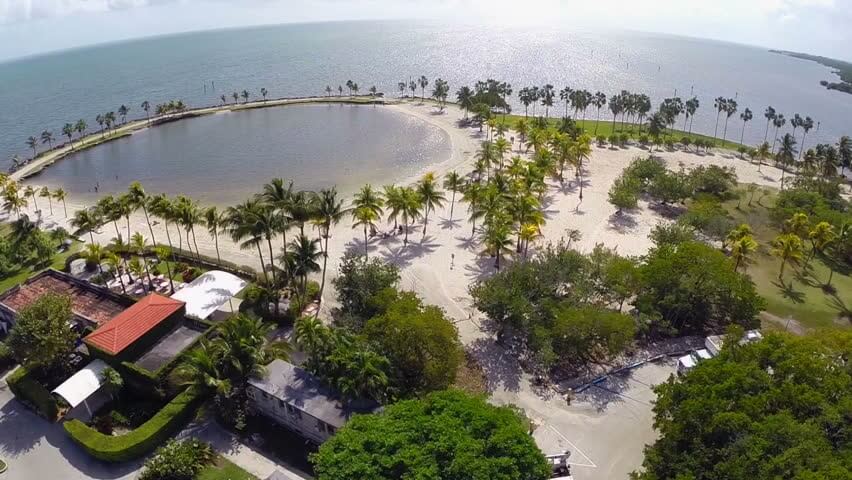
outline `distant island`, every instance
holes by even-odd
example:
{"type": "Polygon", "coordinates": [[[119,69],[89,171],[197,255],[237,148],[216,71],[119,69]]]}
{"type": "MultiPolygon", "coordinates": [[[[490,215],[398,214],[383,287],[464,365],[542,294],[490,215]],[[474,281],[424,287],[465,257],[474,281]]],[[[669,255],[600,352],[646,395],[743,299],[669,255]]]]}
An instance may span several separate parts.
{"type": "Polygon", "coordinates": [[[835,73],[840,77],[840,82],[830,82],[826,80],[821,81],[820,84],[830,90],[838,90],[847,93],[852,94],[852,63],[826,57],[794,52],[779,50],[769,50],[771,52],[790,56],[819,63],[826,66],[833,68],[835,73]]]}

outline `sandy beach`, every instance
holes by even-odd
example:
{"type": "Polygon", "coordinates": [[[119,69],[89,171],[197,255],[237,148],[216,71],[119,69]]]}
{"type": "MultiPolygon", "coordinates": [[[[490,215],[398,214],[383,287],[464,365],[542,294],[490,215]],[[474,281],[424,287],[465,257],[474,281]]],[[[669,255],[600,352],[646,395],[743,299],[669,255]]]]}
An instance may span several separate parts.
{"type": "MultiPolygon", "coordinates": [[[[422,236],[422,223],[411,228],[409,246],[404,246],[401,236],[370,239],[369,256],[378,256],[399,265],[402,271],[403,288],[417,291],[428,302],[442,307],[459,322],[477,321],[466,292],[469,285],[494,271],[493,259],[483,254],[483,247],[476,237],[471,238],[471,227],[467,220],[467,204],[458,202],[451,220],[449,194],[446,205],[431,216],[426,234],[422,236]]],[[[648,155],[648,151],[637,147],[615,148],[593,146],[593,153],[585,168],[583,201],[578,200],[578,183],[572,178],[562,186],[552,181],[545,201],[547,222],[543,229],[543,237],[531,247],[531,252],[545,243],[559,241],[570,228],[581,232],[581,240],[573,244],[579,251],[589,251],[600,242],[626,255],[641,255],[651,246],[647,236],[655,225],[667,220],[643,201],[635,211],[616,216],[616,210],[607,200],[607,194],[613,181],[634,158],[648,155]]],[[[441,175],[452,170],[467,173],[472,167],[472,159],[485,135],[476,128],[459,128],[457,122],[463,115],[460,109],[451,105],[440,115],[432,104],[421,104],[415,101],[383,106],[421,119],[442,129],[449,135],[452,145],[450,158],[436,164],[424,166],[419,173],[408,178],[389,178],[374,182],[376,187],[393,182],[404,184],[414,182],[428,171],[441,175]]],[[[680,151],[654,151],[671,169],[690,168],[703,164],[712,164],[734,167],[741,183],[778,187],[781,171],[765,164],[759,173],[757,167],[729,152],[717,152],[706,155],[680,151]]],[[[333,229],[330,242],[329,277],[334,276],[340,257],[347,251],[364,253],[362,231],[351,229],[351,219],[347,218],[333,229]]],[[[220,238],[221,257],[234,262],[259,268],[259,262],[253,250],[245,251],[226,238],[220,238]]],[[[39,199],[43,220],[48,227],[59,225],[71,230],[60,206],[54,205],[54,214],[49,216],[45,199],[39,199]]],[[[214,240],[200,227],[196,232],[199,249],[204,254],[215,256],[214,240]]],[[[147,226],[141,212],[131,217],[132,229],[148,236],[147,226]]],[[[96,241],[107,245],[115,233],[108,224],[95,234],[96,241]]],[[[69,218],[78,209],[89,207],[77,199],[68,198],[69,218]]],[[[160,223],[153,228],[158,241],[164,243],[166,235],[160,223]]],[[[327,288],[324,300],[325,307],[333,306],[334,292],[327,288]]],[[[34,206],[31,201],[26,213],[35,219],[34,206]]],[[[525,155],[515,142],[513,154],[525,155]]],[[[385,225],[379,230],[388,232],[392,225],[385,225]]],[[[172,225],[172,238],[177,237],[172,225]]],[[[296,188],[300,179],[294,178],[296,188]]],[[[164,192],[173,195],[180,192],[164,192]]]]}

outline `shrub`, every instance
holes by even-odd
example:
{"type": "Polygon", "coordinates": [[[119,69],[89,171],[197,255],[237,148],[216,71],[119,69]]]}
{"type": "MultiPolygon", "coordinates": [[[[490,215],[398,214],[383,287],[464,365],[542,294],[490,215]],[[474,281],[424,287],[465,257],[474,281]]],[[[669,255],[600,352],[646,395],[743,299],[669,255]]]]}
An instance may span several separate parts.
{"type": "Polygon", "coordinates": [[[72,439],[90,455],[98,459],[108,462],[122,462],[140,458],[161,444],[170,436],[180,429],[193,414],[203,397],[197,394],[192,389],[188,389],[177,396],[153,417],[138,428],[124,435],[118,436],[107,436],[96,431],[78,420],[66,421],[63,426],[72,439]]]}
{"type": "Polygon", "coordinates": [[[598,147],[602,147],[601,148],[606,146],[607,140],[606,136],[602,135],[598,135],[596,138],[597,143],[598,147]]]}
{"type": "Polygon", "coordinates": [[[7,367],[13,365],[15,362],[15,360],[11,350],[4,342],[0,342],[0,372],[7,367]]]}
{"type": "Polygon", "coordinates": [[[622,147],[628,144],[630,138],[628,134],[624,133],[623,133],[619,135],[619,143],[622,147]]]}
{"type": "Polygon", "coordinates": [[[319,299],[320,287],[319,283],[315,281],[309,280],[306,286],[306,298],[310,301],[314,301],[319,299]]]}
{"type": "Polygon", "coordinates": [[[152,457],[145,462],[144,468],[138,480],[192,480],[206,466],[211,463],[215,456],[212,447],[208,444],[197,439],[190,439],[183,441],[169,440],[164,446],[160,447],[152,457]]]}
{"type": "Polygon", "coordinates": [[[640,143],[643,147],[647,147],[650,143],[650,139],[648,135],[646,134],[642,134],[639,138],[640,143]]]}
{"type": "Polygon", "coordinates": [[[37,381],[33,377],[32,372],[21,366],[6,378],[7,384],[18,400],[22,402],[41,416],[51,421],[55,421],[58,415],[58,406],[56,401],[49,391],[37,381]]]}
{"type": "Polygon", "coordinates": [[[366,260],[360,256],[348,254],[344,256],[340,266],[340,275],[332,280],[332,282],[337,291],[338,300],[344,313],[368,319],[376,313],[370,306],[371,297],[389,287],[395,287],[399,280],[399,268],[394,265],[377,258],[366,260]]]}
{"type": "Polygon", "coordinates": [[[610,145],[614,147],[619,144],[619,136],[616,134],[611,134],[608,138],[608,143],[609,141],[610,145]]]}

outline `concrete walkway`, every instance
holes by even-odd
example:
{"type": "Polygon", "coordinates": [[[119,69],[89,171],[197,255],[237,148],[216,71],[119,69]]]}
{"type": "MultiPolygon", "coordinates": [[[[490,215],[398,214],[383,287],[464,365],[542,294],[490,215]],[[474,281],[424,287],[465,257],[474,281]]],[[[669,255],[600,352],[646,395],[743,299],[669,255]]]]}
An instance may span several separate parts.
{"type": "Polygon", "coordinates": [[[279,464],[254,448],[241,442],[238,438],[211,420],[206,420],[201,423],[191,425],[179,434],[178,438],[193,437],[211,444],[215,451],[235,464],[262,480],[272,477],[276,480],[308,480],[312,478],[303,472],[298,471],[290,467],[279,464]]]}

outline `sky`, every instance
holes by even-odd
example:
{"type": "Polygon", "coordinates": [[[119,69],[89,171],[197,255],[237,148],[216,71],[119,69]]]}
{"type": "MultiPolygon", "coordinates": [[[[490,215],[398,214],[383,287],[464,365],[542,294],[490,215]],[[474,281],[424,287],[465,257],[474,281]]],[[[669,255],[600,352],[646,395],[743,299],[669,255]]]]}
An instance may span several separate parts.
{"type": "Polygon", "coordinates": [[[29,0],[0,0],[0,61],[81,46],[148,36],[200,30],[270,24],[323,21],[428,18],[457,22],[520,26],[544,24],[571,26],[616,28],[708,38],[821,55],[852,61],[852,0],[453,0],[29,0]]]}

